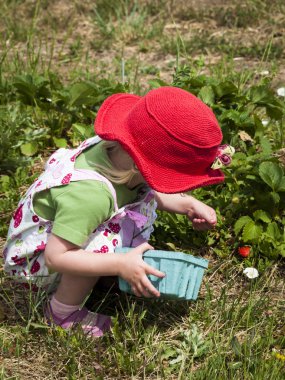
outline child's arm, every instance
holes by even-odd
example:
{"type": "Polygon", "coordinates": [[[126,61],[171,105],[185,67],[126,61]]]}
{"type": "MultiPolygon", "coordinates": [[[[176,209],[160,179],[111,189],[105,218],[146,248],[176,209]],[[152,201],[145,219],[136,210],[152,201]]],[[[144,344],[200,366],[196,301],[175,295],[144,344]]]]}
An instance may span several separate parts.
{"type": "Polygon", "coordinates": [[[155,198],[158,204],[158,209],[161,210],[181,214],[185,214],[192,221],[194,229],[201,230],[206,230],[214,227],[217,222],[216,211],[202,202],[189,195],[183,193],[177,194],[168,194],[156,192],[155,194],[155,198]]]}
{"type": "Polygon", "coordinates": [[[107,253],[106,254],[89,252],[84,250],[77,246],[53,234],[52,233],[48,240],[45,250],[45,261],[47,266],[53,270],[60,273],[66,273],[83,276],[89,276],[93,277],[102,276],[119,276],[125,279],[130,285],[135,295],[139,296],[143,295],[147,297],[151,295],[159,297],[160,293],[151,283],[147,277],[147,274],[152,274],[158,277],[164,277],[164,273],[157,270],[145,263],[142,257],[143,252],[149,249],[154,249],[148,243],[144,243],[125,254],[107,253]]]}

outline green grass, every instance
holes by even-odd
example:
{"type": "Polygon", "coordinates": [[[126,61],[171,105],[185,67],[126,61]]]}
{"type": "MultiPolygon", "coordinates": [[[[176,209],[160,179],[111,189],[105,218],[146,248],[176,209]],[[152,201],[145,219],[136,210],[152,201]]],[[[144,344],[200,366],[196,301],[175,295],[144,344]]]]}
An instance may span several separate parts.
{"type": "Polygon", "coordinates": [[[25,296],[6,280],[2,284],[5,290],[1,297],[7,314],[0,331],[1,350],[0,355],[5,370],[10,377],[19,378],[32,369],[34,377],[79,379],[77,378],[144,378],[148,379],[157,378],[203,379],[209,376],[214,379],[282,379],[285,373],[284,362],[276,357],[276,353],[284,352],[285,346],[283,317],[284,311],[284,283],[278,275],[276,264],[268,269],[261,278],[251,282],[241,275],[242,267],[232,267],[231,260],[221,263],[215,262],[206,277],[199,300],[195,303],[146,301],[115,294],[107,295],[99,291],[95,292],[89,301],[89,308],[113,315],[113,328],[110,334],[101,339],[95,340],[87,339],[79,330],[71,334],[58,328],[48,328],[41,320],[41,308],[38,304],[41,295],[25,296]],[[37,363],[37,368],[33,367],[31,363],[37,363]]]}
{"type": "MultiPolygon", "coordinates": [[[[284,78],[278,76],[279,68],[285,64],[281,38],[277,33],[284,29],[284,5],[282,0],[270,1],[248,0],[221,7],[212,6],[190,7],[187,2],[173,1],[101,1],[72,2],[0,0],[0,129],[1,135],[0,172],[0,242],[3,246],[10,218],[20,196],[37,176],[50,152],[62,143],[75,144],[90,133],[97,109],[104,98],[114,92],[130,91],[142,94],[161,80],[170,83],[175,70],[187,62],[197,75],[210,73],[212,77],[239,83],[240,88],[246,88],[261,81],[260,71],[270,68],[269,80],[284,83],[284,78]],[[250,65],[237,72],[233,58],[241,55],[250,65]],[[245,32],[251,27],[255,27],[261,39],[258,44],[245,32]],[[122,86],[122,60],[125,64],[125,86],[122,86]],[[27,155],[27,149],[38,148],[34,155],[27,155]],[[214,56],[219,56],[218,62],[209,64],[214,56]]],[[[260,277],[251,282],[243,276],[242,272],[247,263],[236,258],[233,247],[229,246],[217,257],[206,245],[207,237],[192,233],[187,227],[175,241],[177,248],[182,248],[190,250],[191,243],[204,247],[199,251],[207,255],[211,262],[210,268],[205,277],[199,299],[192,303],[143,300],[121,294],[107,294],[97,289],[88,300],[89,308],[113,316],[113,329],[109,335],[94,341],[85,337],[80,330],[71,333],[46,325],[43,319],[42,302],[46,296],[43,292],[35,293],[19,288],[0,271],[0,379],[152,379],[281,380],[285,377],[284,282],[284,261],[260,263],[260,277]]],[[[220,238],[228,235],[228,231],[219,230],[220,238]]],[[[162,244],[156,234],[156,245],[162,244]]]]}

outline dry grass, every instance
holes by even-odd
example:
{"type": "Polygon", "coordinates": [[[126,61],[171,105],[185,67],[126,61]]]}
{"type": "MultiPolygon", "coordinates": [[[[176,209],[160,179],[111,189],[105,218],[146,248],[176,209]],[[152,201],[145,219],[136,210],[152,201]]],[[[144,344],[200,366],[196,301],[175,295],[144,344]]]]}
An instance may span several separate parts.
{"type": "Polygon", "coordinates": [[[87,1],[82,4],[76,0],[40,2],[34,0],[8,3],[2,0],[0,4],[3,10],[0,31],[2,35],[2,52],[9,48],[12,55],[16,51],[20,53],[22,64],[28,61],[27,40],[36,53],[40,51],[40,59],[43,69],[54,69],[67,79],[75,75],[108,75],[111,71],[117,78],[121,78],[121,59],[126,61],[126,74],[129,81],[138,80],[141,86],[154,75],[148,73],[155,67],[161,79],[170,82],[179,48],[180,60],[194,60],[203,55],[207,67],[222,61],[226,55],[233,56],[236,66],[243,69],[258,67],[263,54],[271,43],[271,48],[263,58],[265,68],[271,68],[272,58],[276,57],[279,62],[276,83],[284,82],[284,60],[283,37],[285,29],[284,6],[280,0],[260,2],[259,0],[235,1],[191,1],[186,3],[179,0],[165,1],[129,1],[123,0],[119,2],[110,1],[107,7],[104,1],[98,1],[96,7],[93,1],[87,1]],[[237,24],[239,20],[245,20],[242,25],[237,24]],[[137,75],[133,70],[137,64],[137,75]]]}

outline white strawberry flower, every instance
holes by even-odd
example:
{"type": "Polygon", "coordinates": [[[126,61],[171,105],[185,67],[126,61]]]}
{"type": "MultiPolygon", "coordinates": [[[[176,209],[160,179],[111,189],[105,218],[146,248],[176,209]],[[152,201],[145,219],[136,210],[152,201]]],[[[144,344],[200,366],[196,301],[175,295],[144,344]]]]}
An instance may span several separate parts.
{"type": "Polygon", "coordinates": [[[285,87],[281,87],[277,89],[277,94],[280,96],[285,97],[285,87]]]}
{"type": "Polygon", "coordinates": [[[245,268],[243,272],[249,279],[253,279],[258,277],[259,275],[258,271],[257,269],[252,267],[247,267],[249,268],[245,268]]]}
{"type": "Polygon", "coordinates": [[[269,124],[269,120],[263,119],[262,121],[262,125],[265,126],[267,126],[269,124]]]}

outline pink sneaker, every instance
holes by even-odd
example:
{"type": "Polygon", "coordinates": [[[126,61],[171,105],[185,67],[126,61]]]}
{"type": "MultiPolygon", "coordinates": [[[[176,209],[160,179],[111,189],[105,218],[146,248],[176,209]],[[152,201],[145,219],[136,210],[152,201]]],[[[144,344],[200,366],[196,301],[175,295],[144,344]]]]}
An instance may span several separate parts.
{"type": "Polygon", "coordinates": [[[70,329],[80,324],[85,333],[93,337],[101,337],[105,332],[110,330],[111,326],[111,317],[100,314],[91,312],[85,307],[79,310],[77,310],[64,319],[59,318],[54,314],[50,304],[49,303],[45,309],[44,314],[48,324],[54,324],[63,328],[64,329],[70,329]]]}

